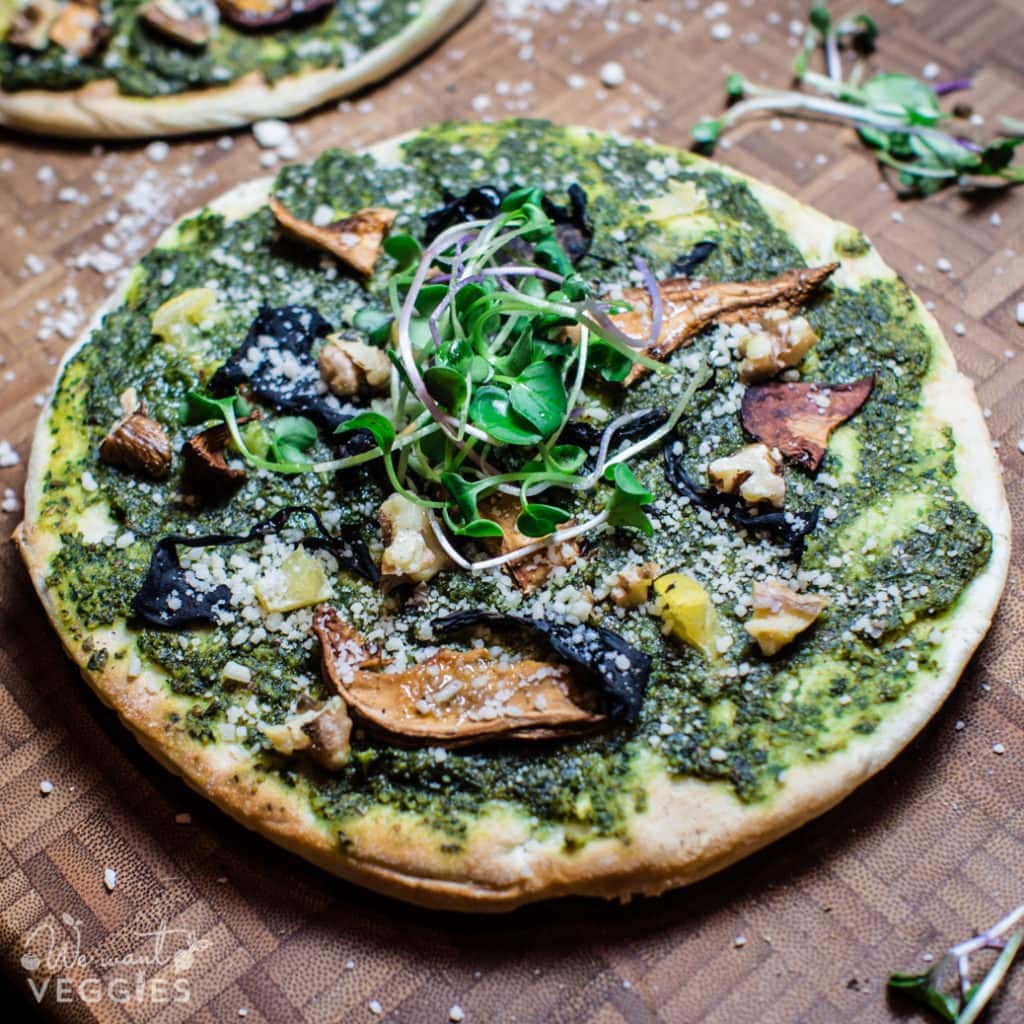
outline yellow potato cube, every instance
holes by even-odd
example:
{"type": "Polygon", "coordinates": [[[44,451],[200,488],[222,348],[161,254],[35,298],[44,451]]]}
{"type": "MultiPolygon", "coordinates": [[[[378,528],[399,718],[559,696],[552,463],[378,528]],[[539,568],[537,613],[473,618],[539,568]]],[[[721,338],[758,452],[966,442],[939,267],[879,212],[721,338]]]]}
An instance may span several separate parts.
{"type": "Polygon", "coordinates": [[[715,658],[718,653],[716,645],[719,634],[716,615],[707,591],[692,578],[682,573],[670,573],[655,580],[653,585],[656,596],[655,609],[673,635],[701,651],[709,658],[715,658]]]}
{"type": "Polygon", "coordinates": [[[283,559],[280,566],[264,577],[255,585],[258,601],[268,613],[286,612],[321,603],[332,598],[332,591],[321,562],[302,548],[298,548],[283,559]]]}

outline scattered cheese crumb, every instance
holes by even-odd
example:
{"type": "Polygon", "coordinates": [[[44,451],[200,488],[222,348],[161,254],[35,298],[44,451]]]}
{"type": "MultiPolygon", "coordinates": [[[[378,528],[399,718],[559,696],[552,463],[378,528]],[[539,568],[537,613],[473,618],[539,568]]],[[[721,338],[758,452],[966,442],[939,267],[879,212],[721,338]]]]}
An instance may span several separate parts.
{"type": "Polygon", "coordinates": [[[285,122],[278,119],[265,119],[252,124],[252,133],[258,145],[264,149],[277,149],[290,140],[291,133],[290,126],[285,122]]]}
{"type": "Polygon", "coordinates": [[[457,1003],[449,1009],[448,1019],[455,1024],[460,1024],[465,1018],[465,1014],[462,1008],[457,1003]]]}
{"type": "Polygon", "coordinates": [[[951,273],[953,268],[949,259],[945,257],[940,257],[936,262],[936,268],[943,273],[951,273]]]}
{"type": "Polygon", "coordinates": [[[738,935],[734,940],[734,948],[741,948],[746,945],[747,939],[742,935],[738,935]]]}
{"type": "Polygon", "coordinates": [[[117,873],[115,869],[108,867],[104,869],[103,883],[105,887],[109,892],[113,892],[117,884],[117,873]]]}
{"type": "Polygon", "coordinates": [[[1001,743],[998,742],[993,745],[992,749],[997,755],[1001,755],[1005,753],[1005,746],[1001,743]]]}
{"type": "Polygon", "coordinates": [[[953,330],[956,335],[961,337],[966,335],[966,328],[963,323],[958,321],[958,322],[954,324],[953,330]]]}
{"type": "Polygon", "coordinates": [[[626,78],[625,71],[622,65],[616,61],[609,61],[603,65],[600,71],[600,79],[603,84],[610,88],[615,88],[623,84],[626,78]]]}
{"type": "Polygon", "coordinates": [[[147,145],[144,152],[146,156],[151,162],[160,163],[166,159],[169,153],[170,148],[167,142],[160,140],[156,140],[147,145]]]}
{"type": "Polygon", "coordinates": [[[54,786],[50,780],[44,780],[39,783],[39,788],[42,795],[48,795],[53,792],[54,786]]]}
{"type": "Polygon", "coordinates": [[[717,41],[724,41],[730,38],[732,34],[731,26],[727,23],[723,22],[716,22],[711,29],[711,37],[717,41]]]}
{"type": "Polygon", "coordinates": [[[380,1015],[383,1011],[381,1003],[377,1000],[372,1000],[368,1003],[370,1012],[376,1015],[380,1015]]]}

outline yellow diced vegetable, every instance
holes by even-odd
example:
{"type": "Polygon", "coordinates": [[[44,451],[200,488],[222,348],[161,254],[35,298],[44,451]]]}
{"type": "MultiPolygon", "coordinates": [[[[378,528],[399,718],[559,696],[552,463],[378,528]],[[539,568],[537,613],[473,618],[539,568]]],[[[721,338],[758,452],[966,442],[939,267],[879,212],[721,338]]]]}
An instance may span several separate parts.
{"type": "Polygon", "coordinates": [[[215,290],[208,288],[194,288],[185,291],[163,303],[154,313],[151,321],[153,333],[166,342],[171,343],[187,340],[192,330],[210,316],[214,309],[217,297],[215,290]]]}
{"type": "Polygon", "coordinates": [[[321,561],[301,548],[297,548],[282,561],[280,566],[257,583],[255,589],[260,603],[268,613],[286,612],[321,603],[332,598],[332,591],[321,561]]]}
{"type": "Polygon", "coordinates": [[[718,638],[717,619],[707,591],[692,578],[682,573],[670,573],[655,580],[653,585],[656,596],[655,610],[674,636],[702,651],[709,659],[717,656],[716,642],[718,638]]]}

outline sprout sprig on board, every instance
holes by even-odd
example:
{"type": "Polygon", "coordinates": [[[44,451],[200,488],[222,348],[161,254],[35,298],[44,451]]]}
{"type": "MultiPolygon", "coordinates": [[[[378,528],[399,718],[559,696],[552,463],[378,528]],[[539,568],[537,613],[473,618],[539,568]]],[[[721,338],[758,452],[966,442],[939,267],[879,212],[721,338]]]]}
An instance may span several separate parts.
{"type": "Polygon", "coordinates": [[[917,975],[896,973],[889,976],[888,985],[892,990],[900,992],[936,1012],[941,1019],[958,1024],[974,1024],[980,1017],[1009,971],[1024,942],[1024,904],[1013,910],[985,931],[951,948],[926,972],[917,975]],[[997,957],[981,980],[975,984],[971,980],[971,957],[985,950],[999,951],[997,957]]]}
{"type": "Polygon", "coordinates": [[[724,132],[746,118],[766,112],[819,118],[852,125],[881,165],[896,171],[899,184],[908,194],[928,195],[954,184],[964,187],[1003,187],[1024,182],[1024,166],[1012,164],[1016,148],[1024,142],[1024,124],[1003,117],[1001,123],[1005,133],[987,141],[977,138],[973,125],[942,110],[938,97],[970,86],[969,80],[954,81],[934,87],[912,76],[898,73],[880,73],[864,81],[866,56],[873,50],[878,31],[873,21],[863,14],[834,21],[824,1],[811,7],[805,42],[792,67],[795,80],[813,92],[761,87],[738,74],[729,75],[726,88],[731,105],[722,117],[702,119],[691,132],[698,147],[710,152],[724,132]],[[826,73],[815,72],[810,66],[814,53],[823,51],[826,73]],[[852,50],[856,56],[849,75],[844,77],[843,52],[852,50]]]}

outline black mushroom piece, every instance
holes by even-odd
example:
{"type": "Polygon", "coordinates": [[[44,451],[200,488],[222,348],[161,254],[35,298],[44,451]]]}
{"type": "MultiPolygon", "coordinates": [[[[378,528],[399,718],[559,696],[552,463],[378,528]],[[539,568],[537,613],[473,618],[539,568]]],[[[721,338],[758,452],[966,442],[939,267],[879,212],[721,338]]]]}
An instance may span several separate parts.
{"type": "Polygon", "coordinates": [[[306,17],[333,5],[336,0],[217,0],[217,5],[224,19],[231,24],[244,29],[261,29],[280,25],[295,19],[306,17]]]}
{"type": "Polygon", "coordinates": [[[335,330],[313,307],[295,305],[261,309],[240,346],[214,374],[210,387],[214,394],[225,397],[245,383],[253,395],[280,411],[307,417],[325,430],[332,431],[350,417],[336,397],[326,392],[313,350],[316,343],[335,330]]]}
{"type": "Polygon", "coordinates": [[[814,507],[798,512],[782,511],[756,514],[750,511],[740,498],[708,488],[701,488],[687,475],[682,465],[682,456],[674,451],[675,442],[670,438],[663,446],[666,479],[674,489],[699,507],[713,513],[721,513],[736,526],[747,531],[764,533],[788,548],[792,558],[799,564],[803,556],[806,537],[816,529],[819,517],[819,509],[814,507]]]}
{"type": "MultiPolygon", "coordinates": [[[[472,220],[492,218],[498,214],[502,202],[508,193],[488,184],[473,188],[459,196],[445,191],[443,206],[424,214],[425,233],[424,240],[429,244],[444,230],[456,224],[472,220]]],[[[587,215],[587,197],[583,188],[574,182],[567,190],[568,206],[559,205],[544,196],[543,209],[554,225],[556,237],[573,265],[589,252],[593,235],[587,215]]]]}
{"type": "Polygon", "coordinates": [[[271,516],[255,524],[247,534],[214,534],[202,536],[170,535],[159,540],[155,546],[147,573],[132,603],[133,616],[147,625],[162,628],[175,628],[201,623],[216,623],[219,613],[229,607],[230,591],[223,584],[208,591],[199,591],[193,586],[181,565],[178,553],[178,547],[198,548],[241,545],[281,532],[290,526],[294,517],[307,515],[313,522],[317,533],[304,536],[300,542],[304,548],[330,551],[341,565],[375,584],[379,581],[379,573],[363,538],[352,528],[341,535],[330,534],[316,510],[305,505],[285,506],[271,516]]]}
{"type": "Polygon", "coordinates": [[[717,247],[717,242],[705,240],[695,244],[690,250],[679,257],[671,264],[669,276],[674,278],[679,277],[689,278],[700,265],[704,263],[711,254],[717,247]]]}
{"type": "Polygon", "coordinates": [[[582,680],[594,686],[602,698],[610,717],[630,722],[636,721],[641,709],[652,666],[651,656],[639,650],[618,635],[602,627],[550,622],[529,617],[476,609],[471,609],[434,619],[430,625],[439,639],[480,625],[496,629],[520,628],[543,638],[558,657],[576,671],[582,680]]]}

